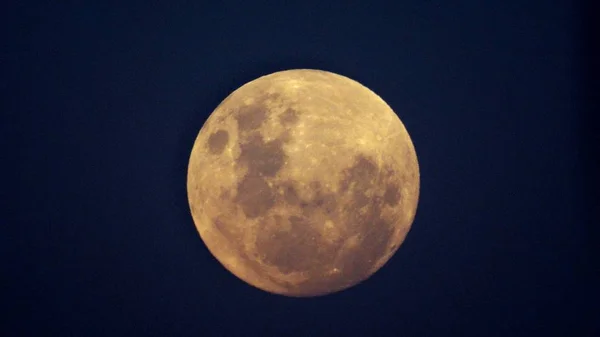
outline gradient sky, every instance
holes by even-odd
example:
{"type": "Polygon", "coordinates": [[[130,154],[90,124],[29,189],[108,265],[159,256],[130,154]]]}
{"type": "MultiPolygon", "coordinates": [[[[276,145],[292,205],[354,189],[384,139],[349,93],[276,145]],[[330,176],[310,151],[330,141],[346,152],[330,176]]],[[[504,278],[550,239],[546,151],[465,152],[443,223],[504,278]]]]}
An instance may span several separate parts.
{"type": "Polygon", "coordinates": [[[0,129],[12,142],[5,165],[14,171],[2,193],[10,226],[0,240],[4,269],[1,278],[8,297],[0,328],[3,336],[529,336],[595,336],[591,271],[590,215],[587,208],[586,152],[581,146],[584,113],[589,106],[584,99],[581,14],[571,1],[390,1],[386,7],[367,1],[335,5],[331,2],[244,2],[215,5],[208,1],[166,2],[162,5],[98,2],[74,5],[15,2],[2,11],[2,26],[8,37],[2,41],[2,111],[7,120],[0,129]],[[259,76],[289,68],[315,68],[339,73],[361,82],[384,98],[404,122],[416,147],[421,170],[421,196],[415,221],[406,241],[389,263],[369,280],[350,290],[317,299],[291,299],[258,291],[232,276],[212,257],[197,234],[187,205],[186,176],[188,157],[196,135],[209,114],[232,90],[259,76]]]}

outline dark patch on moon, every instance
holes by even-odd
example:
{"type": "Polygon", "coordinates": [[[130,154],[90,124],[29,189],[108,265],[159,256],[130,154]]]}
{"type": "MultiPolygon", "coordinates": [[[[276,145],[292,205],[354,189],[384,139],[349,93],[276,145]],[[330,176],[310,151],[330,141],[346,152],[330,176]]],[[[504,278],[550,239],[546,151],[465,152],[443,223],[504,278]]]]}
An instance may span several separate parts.
{"type": "Polygon", "coordinates": [[[325,213],[329,215],[334,213],[337,209],[337,203],[336,196],[331,193],[327,193],[329,194],[324,194],[319,197],[321,198],[316,199],[316,202],[317,206],[323,209],[325,213]]]}
{"type": "Polygon", "coordinates": [[[229,140],[229,133],[224,130],[218,130],[210,135],[207,142],[207,145],[210,153],[216,155],[221,154],[224,150],[229,140]]]}
{"type": "Polygon", "coordinates": [[[221,188],[221,193],[220,191],[219,198],[222,200],[229,200],[231,195],[230,191],[224,188],[221,188]]]}
{"type": "Polygon", "coordinates": [[[248,174],[239,183],[237,189],[238,193],[234,201],[239,205],[240,205],[247,218],[253,219],[265,214],[275,205],[275,194],[264,178],[256,175],[248,174]]]}
{"type": "Polygon", "coordinates": [[[280,115],[279,119],[281,124],[285,126],[289,126],[293,125],[297,123],[299,119],[298,116],[298,112],[295,110],[288,108],[280,115]]]}
{"type": "Polygon", "coordinates": [[[372,193],[377,190],[382,191],[386,188],[385,181],[378,181],[379,170],[374,161],[365,155],[358,155],[355,160],[355,164],[344,172],[344,176],[340,184],[342,193],[351,193],[351,202],[345,209],[343,217],[349,231],[348,236],[358,235],[360,239],[360,247],[358,251],[348,253],[342,261],[341,268],[345,278],[353,280],[357,282],[369,276],[372,269],[377,260],[383,256],[386,252],[393,228],[393,221],[383,218],[382,211],[384,199],[372,193]]]}
{"type": "Polygon", "coordinates": [[[395,183],[391,183],[387,185],[384,196],[385,203],[388,205],[393,206],[397,205],[400,200],[401,196],[400,194],[398,185],[395,183]]]}
{"type": "Polygon", "coordinates": [[[370,272],[377,261],[384,256],[387,251],[393,228],[390,222],[382,217],[380,213],[381,209],[381,205],[374,205],[371,214],[365,217],[363,221],[360,225],[361,229],[361,246],[360,251],[355,254],[350,254],[351,258],[343,262],[348,266],[344,269],[349,273],[348,277],[358,281],[370,276],[370,272]]]}
{"type": "Polygon", "coordinates": [[[215,218],[217,219],[213,219],[214,226],[230,243],[234,244],[238,242],[237,238],[235,237],[235,233],[231,231],[231,227],[227,225],[227,223],[219,218],[215,218]]]}
{"type": "Polygon", "coordinates": [[[344,177],[340,183],[340,191],[343,193],[351,189],[358,192],[363,191],[372,186],[372,183],[379,173],[378,168],[374,161],[362,154],[361,154],[356,157],[354,165],[344,171],[344,177]]]}
{"type": "Polygon", "coordinates": [[[268,142],[265,142],[259,134],[251,135],[248,140],[240,145],[241,152],[237,162],[238,165],[245,165],[248,169],[248,174],[270,177],[274,177],[282,167],[286,159],[286,155],[283,148],[283,144],[281,140],[275,139],[268,142]]]}
{"type": "Polygon", "coordinates": [[[289,205],[293,206],[297,205],[300,201],[300,199],[293,184],[289,183],[285,184],[287,185],[282,186],[284,198],[285,202],[289,205]]]}
{"type": "Polygon", "coordinates": [[[272,93],[274,94],[267,94],[257,99],[257,101],[250,105],[240,107],[237,112],[235,117],[238,123],[238,128],[240,132],[245,132],[254,130],[259,128],[268,118],[268,109],[265,104],[267,100],[273,100],[277,99],[280,95],[272,93]]]}
{"type": "MultiPolygon", "coordinates": [[[[236,117],[241,135],[240,154],[236,162],[236,166],[248,169],[245,176],[237,185],[237,200],[242,200],[240,205],[248,218],[255,218],[263,215],[272,208],[275,202],[276,193],[280,187],[278,186],[271,187],[268,183],[282,168],[287,158],[283,147],[284,143],[290,140],[289,132],[283,134],[278,138],[266,142],[259,133],[255,132],[264,122],[268,117],[268,112],[264,103],[268,99],[275,99],[279,96],[271,94],[262,98],[254,104],[240,109],[236,117]],[[261,192],[256,192],[257,187],[261,192]]],[[[287,191],[287,198],[291,202],[294,197],[292,193],[296,191],[287,191]]]]}
{"type": "Polygon", "coordinates": [[[264,261],[273,266],[276,266],[281,272],[286,273],[297,271],[308,271],[332,263],[335,256],[335,247],[324,242],[314,224],[310,223],[309,218],[296,216],[290,216],[287,220],[291,229],[284,231],[272,231],[264,230],[259,232],[256,243],[264,257],[264,261]]]}
{"type": "Polygon", "coordinates": [[[238,124],[238,128],[241,132],[252,130],[259,128],[262,124],[267,118],[267,111],[265,107],[261,105],[251,105],[240,108],[236,117],[238,124]]]}

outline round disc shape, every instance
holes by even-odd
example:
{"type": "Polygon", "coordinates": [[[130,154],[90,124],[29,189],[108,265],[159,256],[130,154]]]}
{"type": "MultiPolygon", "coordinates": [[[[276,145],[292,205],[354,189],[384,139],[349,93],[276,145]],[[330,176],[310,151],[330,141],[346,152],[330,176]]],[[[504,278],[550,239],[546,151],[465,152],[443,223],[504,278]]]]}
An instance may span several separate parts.
{"type": "Polygon", "coordinates": [[[300,69],[277,72],[251,81],[230,94],[213,112],[201,129],[193,147],[188,168],[187,187],[190,208],[197,230],[211,253],[230,272],[251,285],[269,292],[294,297],[325,295],[351,287],[368,278],[387,262],[404,240],[414,219],[419,195],[419,170],[415,150],[408,133],[400,119],[380,97],[364,86],[344,76],[319,70],[300,69]]]}

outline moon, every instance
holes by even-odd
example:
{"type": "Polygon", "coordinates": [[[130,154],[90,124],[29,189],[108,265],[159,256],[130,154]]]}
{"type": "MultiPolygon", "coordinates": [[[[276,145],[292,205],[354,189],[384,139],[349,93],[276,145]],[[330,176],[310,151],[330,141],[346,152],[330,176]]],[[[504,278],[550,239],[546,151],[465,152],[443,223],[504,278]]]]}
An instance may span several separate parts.
{"type": "Polygon", "coordinates": [[[396,114],[377,94],[350,78],[322,70],[297,69],[272,73],[247,83],[229,95],[213,112],[202,127],[194,143],[189,162],[187,181],[189,205],[196,228],[210,252],[227,270],[250,285],[271,293],[293,297],[313,297],[338,292],[356,285],[370,277],[390,259],[405,239],[414,220],[418,202],[420,177],[416,152],[407,130],[396,114]]]}

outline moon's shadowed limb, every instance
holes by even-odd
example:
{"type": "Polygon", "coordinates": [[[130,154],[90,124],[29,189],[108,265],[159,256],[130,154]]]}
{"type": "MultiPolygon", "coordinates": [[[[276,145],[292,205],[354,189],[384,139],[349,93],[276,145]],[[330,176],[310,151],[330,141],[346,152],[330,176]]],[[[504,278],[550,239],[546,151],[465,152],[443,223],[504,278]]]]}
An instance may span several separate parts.
{"type": "Polygon", "coordinates": [[[405,128],[393,112],[378,96],[356,82],[336,74],[310,70],[295,70],[272,74],[248,83],[229,96],[213,113],[200,132],[192,153],[188,175],[188,192],[194,220],[203,239],[214,256],[233,273],[248,283],[267,291],[292,296],[316,296],[342,290],[367,278],[384,264],[401,244],[413,221],[419,193],[419,175],[416,154],[405,128]]]}

